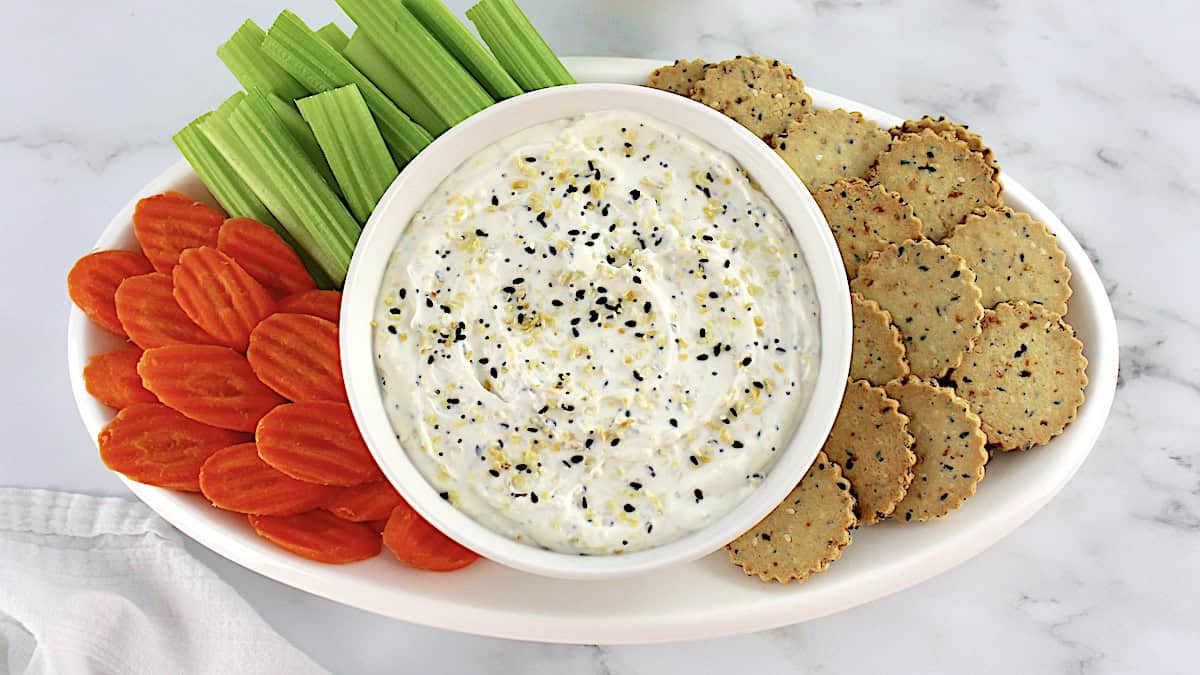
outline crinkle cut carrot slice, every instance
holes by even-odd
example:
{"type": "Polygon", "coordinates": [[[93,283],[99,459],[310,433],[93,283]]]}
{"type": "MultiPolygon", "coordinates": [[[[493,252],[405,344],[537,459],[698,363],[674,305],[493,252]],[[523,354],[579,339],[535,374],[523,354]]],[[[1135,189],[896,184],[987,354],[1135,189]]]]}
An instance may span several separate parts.
{"type": "Polygon", "coordinates": [[[104,404],[119,409],[138,403],[152,403],[158,400],[153,393],[145,389],[137,372],[137,365],[143,351],[136,347],[129,347],[92,356],[83,371],[86,388],[90,394],[104,404]]]}
{"type": "Polygon", "coordinates": [[[174,267],[183,251],[195,247],[217,245],[219,228],[225,218],[221,212],[177,192],[168,192],[139,200],[133,216],[134,233],[145,254],[157,271],[168,272],[174,267]]]}
{"type": "Polygon", "coordinates": [[[69,296],[88,318],[104,329],[121,336],[127,335],[118,317],[115,298],[117,288],[126,278],[152,273],[154,269],[149,260],[139,253],[130,251],[110,250],[91,253],[78,260],[68,274],[67,280],[69,296]]]}
{"type": "Polygon", "coordinates": [[[170,276],[163,273],[151,273],[128,278],[118,286],[115,296],[117,315],[125,332],[133,342],[143,349],[147,349],[173,344],[213,344],[215,339],[190,320],[173,297],[173,284],[170,276]]]}
{"type": "Polygon", "coordinates": [[[451,539],[436,529],[418,514],[407,503],[403,502],[394,508],[383,531],[383,542],[401,562],[418,569],[441,572],[447,572],[463,568],[477,560],[479,556],[451,539]]]}
{"type": "Polygon", "coordinates": [[[306,314],[325,319],[334,323],[338,323],[340,318],[340,307],[342,295],[339,291],[325,290],[312,290],[290,295],[280,300],[277,309],[282,312],[306,314]]]}
{"type": "Polygon", "coordinates": [[[372,558],[381,551],[381,536],[366,525],[347,521],[319,509],[302,514],[289,516],[270,516],[252,515],[248,517],[250,524],[261,537],[299,556],[324,563],[341,564],[372,558]]]}
{"type": "Polygon", "coordinates": [[[241,431],[254,431],[260,419],[271,410],[286,401],[259,380],[244,357],[230,348],[214,345],[172,345],[145,350],[137,369],[145,387],[157,396],[160,401],[188,417],[214,426],[241,431]]]}
{"type": "Polygon", "coordinates": [[[174,297],[188,317],[222,344],[244,352],[248,345],[250,332],[263,319],[275,312],[275,303],[269,292],[232,259],[214,248],[202,247],[184,251],[173,273],[174,297]]]}
{"type": "Polygon", "coordinates": [[[340,488],[323,504],[323,508],[343,519],[359,522],[382,520],[387,519],[395,507],[404,502],[401,497],[388,481],[378,481],[352,487],[340,488]]]}
{"type": "Polygon", "coordinates": [[[337,489],[296,480],[267,465],[259,456],[255,443],[251,442],[223,448],[209,457],[200,470],[199,479],[200,490],[213,505],[224,510],[260,515],[295,515],[316,509],[337,493],[337,489]]]}
{"type": "Polygon", "coordinates": [[[351,486],[382,479],[383,476],[360,435],[349,406],[343,403],[323,402],[300,402],[280,406],[268,413],[260,422],[256,432],[259,454],[265,462],[293,478],[326,485],[351,486]]]}
{"type": "Polygon", "coordinates": [[[304,314],[276,313],[261,321],[251,332],[247,358],[254,371],[263,382],[283,396],[293,401],[347,401],[340,363],[337,325],[320,318],[304,314]]]}
{"type": "Polygon", "coordinates": [[[140,403],[124,408],[102,429],[98,437],[101,459],[107,467],[139,482],[180,491],[199,492],[199,473],[204,462],[219,449],[249,440],[247,434],[221,429],[189,419],[164,405],[157,403],[140,403]]]}
{"type": "Polygon", "coordinates": [[[217,248],[234,260],[276,297],[280,297],[316,288],[315,282],[294,249],[289,245],[270,227],[249,218],[231,218],[220,226],[217,248]]]}

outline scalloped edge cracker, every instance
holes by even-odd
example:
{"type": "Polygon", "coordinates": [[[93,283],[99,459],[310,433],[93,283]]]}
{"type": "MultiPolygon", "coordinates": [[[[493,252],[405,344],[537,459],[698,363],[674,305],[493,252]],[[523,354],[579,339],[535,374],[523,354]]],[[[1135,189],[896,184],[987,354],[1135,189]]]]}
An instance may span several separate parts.
{"type": "Polygon", "coordinates": [[[942,135],[951,134],[959,140],[966,142],[972,150],[981,154],[998,175],[1001,169],[993,150],[985,144],[980,134],[970,131],[968,125],[952,122],[943,114],[935,118],[927,114],[916,120],[906,120],[899,125],[888,130],[894,138],[907,133],[917,133],[924,129],[930,129],[942,135]]]}
{"type": "Polygon", "coordinates": [[[888,397],[883,389],[860,380],[848,383],[836,420],[822,449],[831,460],[838,463],[853,489],[858,503],[858,517],[863,525],[872,525],[890,515],[903,497],[912,479],[912,468],[916,460],[911,450],[913,438],[907,431],[907,417],[900,412],[896,401],[888,397]]]}
{"type": "Polygon", "coordinates": [[[833,233],[849,278],[856,276],[858,268],[874,253],[882,250],[892,243],[899,243],[910,239],[918,240],[923,238],[921,221],[914,216],[912,208],[896,192],[890,192],[881,186],[867,183],[864,179],[836,180],[816,190],[813,194],[833,233]]]}
{"type": "Polygon", "coordinates": [[[899,403],[900,411],[908,417],[908,430],[914,439],[913,450],[917,460],[913,469],[914,477],[905,496],[896,507],[895,515],[899,520],[921,522],[944,516],[975,494],[977,484],[984,478],[984,467],[988,460],[986,437],[981,428],[981,420],[970,409],[969,403],[951,389],[914,377],[892,382],[885,386],[886,393],[899,403]]]}
{"type": "Polygon", "coordinates": [[[852,380],[865,380],[875,385],[881,385],[907,376],[910,371],[905,355],[905,349],[898,330],[892,323],[891,315],[872,300],[867,299],[857,293],[851,293],[853,323],[853,343],[849,374],[852,380]]]}
{"type": "Polygon", "coordinates": [[[950,135],[941,135],[931,129],[925,129],[918,133],[904,134],[892,141],[888,149],[879,156],[868,176],[890,190],[898,192],[912,207],[922,222],[925,236],[939,242],[956,226],[977,208],[1001,205],[1001,186],[994,171],[982,154],[971,150],[969,144],[950,135]]]}
{"type": "Polygon", "coordinates": [[[1083,344],[1075,336],[1074,329],[1058,315],[1039,305],[1022,303],[1003,303],[985,313],[982,332],[975,345],[951,376],[959,395],[966,399],[980,419],[989,442],[1005,450],[1026,450],[1046,443],[1059,434],[1073,421],[1085,398],[1087,360],[1083,354],[1083,344]]]}
{"type": "Polygon", "coordinates": [[[962,258],[943,245],[926,241],[910,241],[891,245],[860,266],[858,275],[850,284],[851,290],[877,302],[881,308],[889,312],[903,339],[911,372],[921,377],[940,378],[959,364],[979,333],[984,310],[980,301],[981,293],[974,281],[974,275],[962,258]]]}
{"type": "Polygon", "coordinates": [[[865,177],[874,160],[890,145],[891,136],[873,121],[864,119],[861,113],[839,109],[833,110],[813,110],[788,123],[784,129],[773,135],[771,145],[811,191],[834,180],[865,177]]]}
{"type": "Polygon", "coordinates": [[[819,452],[817,457],[797,487],[764,519],[725,547],[732,563],[742,568],[744,573],[768,581],[784,583],[803,580],[826,569],[830,563],[840,558],[842,551],[851,541],[850,531],[856,522],[853,512],[854,499],[839,466],[819,452]]]}
{"type": "Polygon", "coordinates": [[[945,245],[962,257],[976,274],[976,282],[982,293],[981,301],[986,309],[1002,302],[1022,302],[1043,304],[1050,312],[1065,315],[1072,292],[1070,285],[1071,273],[1066,263],[1066,256],[1059,246],[1056,238],[1041,221],[1034,220],[1029,214],[1006,208],[977,209],[944,240],[945,245]]]}
{"type": "Polygon", "coordinates": [[[647,79],[646,86],[677,94],[686,97],[690,97],[695,83],[702,79],[706,70],[713,65],[699,59],[689,61],[678,58],[673,64],[655,69],[647,79]]]}
{"type": "Polygon", "coordinates": [[[692,98],[719,111],[743,125],[762,138],[767,138],[780,131],[791,121],[811,110],[811,98],[804,90],[804,83],[796,77],[789,66],[778,60],[770,60],[757,56],[739,56],[734,59],[720,62],[706,69],[704,77],[693,86],[692,98]]]}

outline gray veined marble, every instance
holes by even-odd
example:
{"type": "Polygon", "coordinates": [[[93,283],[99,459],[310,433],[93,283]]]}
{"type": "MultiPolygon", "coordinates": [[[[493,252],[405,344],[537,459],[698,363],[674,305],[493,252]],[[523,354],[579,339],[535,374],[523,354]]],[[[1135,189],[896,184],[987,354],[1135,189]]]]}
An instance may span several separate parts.
{"type": "MultiPolygon", "coordinates": [[[[1121,330],[1124,371],[1111,419],[1093,455],[1066,489],[1027,525],[971,562],[912,589],[827,619],[759,634],[684,645],[603,648],[534,645],[465,636],[388,621],[290,590],[196,548],[196,553],[228,580],[285,636],[336,672],[540,673],[785,672],[1161,673],[1194,671],[1200,655],[1200,305],[1195,288],[1200,241],[1200,90],[1195,33],[1200,7],[1191,2],[800,0],[522,0],[522,4],[563,54],[711,58],[756,52],[782,58],[812,85],[906,116],[946,112],[986,135],[1007,170],[1048,203],[1087,246],[1110,290],[1121,330]]],[[[0,183],[5,209],[4,284],[0,289],[3,443],[0,478],[6,484],[51,487],[103,494],[128,494],[96,459],[70,400],[65,359],[65,272],[132,192],[177,157],[168,137],[193,116],[219,102],[235,85],[212,51],[248,15],[265,25],[285,4],[313,22],[344,21],[332,0],[165,2],[142,0],[12,4],[0,25],[0,51],[7,66],[0,116],[0,183]]]]}

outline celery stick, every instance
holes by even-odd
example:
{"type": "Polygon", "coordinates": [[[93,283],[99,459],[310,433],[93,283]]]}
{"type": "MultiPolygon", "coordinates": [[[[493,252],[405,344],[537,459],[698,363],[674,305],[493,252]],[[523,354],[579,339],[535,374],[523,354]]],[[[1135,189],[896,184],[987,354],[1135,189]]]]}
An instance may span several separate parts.
{"type": "Polygon", "coordinates": [[[376,48],[362,31],[355,31],[346,47],[342,50],[345,57],[375,84],[399,107],[415,121],[435,136],[445,132],[449,128],[425,102],[416,91],[376,48]]]}
{"type": "Polygon", "coordinates": [[[361,30],[447,126],[452,126],[492,104],[493,99],[436,39],[421,24],[405,6],[396,0],[336,0],[342,9],[356,22],[361,30]]]}
{"type": "Polygon", "coordinates": [[[575,81],[522,11],[513,0],[482,0],[466,11],[467,17],[474,23],[480,34],[500,62],[519,84],[526,91],[560,85],[571,84],[575,81]]]}
{"type": "Polygon", "coordinates": [[[404,0],[404,4],[418,19],[497,100],[513,97],[524,92],[498,61],[452,13],[441,0],[404,0]]]}
{"type": "Polygon", "coordinates": [[[328,44],[336,50],[342,51],[349,41],[349,37],[344,33],[341,28],[334,23],[329,23],[316,30],[317,35],[328,44]]]}
{"type": "Polygon", "coordinates": [[[308,123],[331,165],[347,202],[358,221],[365,224],[383,194],[398,174],[398,170],[356,86],[350,85],[297,100],[297,104],[303,117],[308,123]]]}
{"type": "Polygon", "coordinates": [[[295,103],[286,101],[272,94],[267,94],[266,98],[275,112],[288,129],[325,180],[336,192],[339,188],[337,180],[312,130],[297,110],[295,103]]]}
{"type": "Polygon", "coordinates": [[[402,166],[433,140],[428,132],[414,122],[341,54],[323,41],[294,13],[286,10],[278,16],[262,45],[263,50],[294,77],[316,94],[350,84],[357,86],[372,113],[387,144],[398,165],[402,166]]]}
{"type": "Polygon", "coordinates": [[[218,47],[217,54],[247,92],[257,90],[266,93],[272,93],[288,101],[305,96],[311,92],[264,54],[261,47],[266,34],[260,27],[251,20],[246,20],[228,41],[218,47]]]}
{"type": "Polygon", "coordinates": [[[332,283],[317,264],[298,245],[289,232],[285,229],[203,133],[199,127],[213,113],[205,113],[172,137],[175,144],[208,189],[230,216],[250,218],[267,225],[276,231],[290,247],[297,251],[310,273],[321,288],[332,288],[332,283]]]}

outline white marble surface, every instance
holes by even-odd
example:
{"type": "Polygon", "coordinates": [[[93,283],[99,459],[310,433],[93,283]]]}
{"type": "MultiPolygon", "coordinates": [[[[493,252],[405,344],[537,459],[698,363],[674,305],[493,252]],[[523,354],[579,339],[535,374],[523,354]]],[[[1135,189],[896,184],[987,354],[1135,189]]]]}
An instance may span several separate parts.
{"type": "MultiPolygon", "coordinates": [[[[1200,653],[1200,406],[1200,328],[1192,274],[1199,245],[1200,81],[1195,66],[1200,7],[1190,2],[816,0],[785,2],[666,0],[522,0],[561,54],[712,58],[755,52],[781,57],[814,85],[901,115],[948,112],[985,134],[1008,170],[1053,207],[1092,253],[1110,289],[1122,337],[1123,376],[1111,420],[1092,457],[1062,494],[1020,530],[973,561],[917,587],[837,616],[760,634],[692,644],[633,647],[546,646],[472,637],[382,619],[282,587],[195,547],[197,555],[237,587],[280,632],[333,671],[651,673],[682,671],[820,672],[914,670],[956,672],[1193,672],[1200,653]]],[[[0,27],[0,56],[7,65],[0,116],[0,193],[6,206],[3,257],[8,282],[0,287],[0,418],[5,437],[0,455],[0,483],[119,495],[128,491],[100,465],[71,404],[65,362],[66,271],[133,191],[178,157],[168,138],[183,122],[222,99],[235,86],[212,51],[245,16],[268,23],[282,0],[183,2],[62,0],[51,3],[8,3],[0,27]]],[[[286,4],[313,22],[343,19],[332,0],[291,0],[286,4]]]]}

